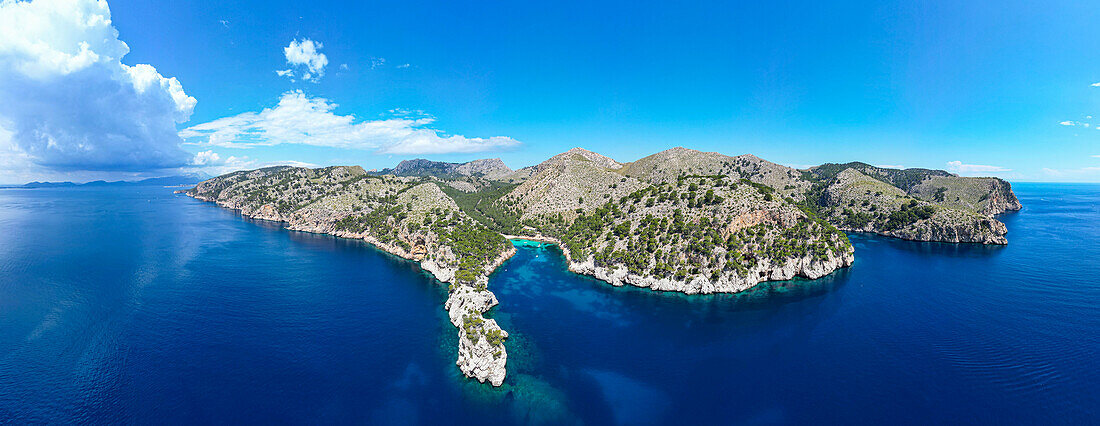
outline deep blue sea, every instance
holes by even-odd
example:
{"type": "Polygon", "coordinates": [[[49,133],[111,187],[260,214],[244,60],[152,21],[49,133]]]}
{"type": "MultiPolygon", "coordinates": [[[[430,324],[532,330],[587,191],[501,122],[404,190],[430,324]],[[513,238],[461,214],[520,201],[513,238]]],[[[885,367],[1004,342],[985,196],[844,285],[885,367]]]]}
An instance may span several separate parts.
{"type": "Polygon", "coordinates": [[[501,304],[490,313],[508,330],[509,376],[500,390],[463,379],[456,366],[455,332],[442,311],[447,289],[413,265],[359,242],[290,231],[155,187],[0,190],[0,423],[312,423],[430,424],[571,423],[598,424],[783,424],[1100,423],[1100,185],[1024,184],[1013,185],[1025,209],[1002,217],[1010,229],[1008,247],[911,242],[855,234],[856,265],[820,280],[773,283],[739,295],[688,296],[615,287],[567,272],[557,247],[519,242],[520,252],[490,278],[501,304]]]}

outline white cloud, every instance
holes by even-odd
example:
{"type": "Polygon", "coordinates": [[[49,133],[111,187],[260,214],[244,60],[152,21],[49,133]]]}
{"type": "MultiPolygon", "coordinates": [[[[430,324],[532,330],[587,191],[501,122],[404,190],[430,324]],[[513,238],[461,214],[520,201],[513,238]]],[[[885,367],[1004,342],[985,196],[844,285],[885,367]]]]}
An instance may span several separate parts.
{"type": "Polygon", "coordinates": [[[247,156],[231,156],[224,158],[220,155],[212,150],[207,150],[195,154],[193,159],[188,167],[184,167],[181,171],[190,172],[200,172],[215,176],[224,174],[239,170],[258,168],[257,162],[248,158],[247,156]]]}
{"type": "Polygon", "coordinates": [[[337,105],[323,98],[309,97],[300,91],[292,91],[283,94],[277,105],[258,112],[248,112],[192,126],[180,132],[187,144],[236,148],[296,144],[353,149],[372,150],[379,153],[414,154],[468,153],[504,149],[516,146],[520,142],[508,137],[470,138],[458,135],[446,135],[427,126],[434,122],[434,118],[422,115],[417,118],[405,117],[368,121],[362,121],[351,115],[338,115],[333,112],[337,105]]]}
{"type": "Polygon", "coordinates": [[[299,167],[308,168],[314,168],[321,167],[317,164],[312,163],[290,160],[283,161],[278,161],[263,163],[260,167],[285,166],[299,167]]]}
{"type": "Polygon", "coordinates": [[[308,38],[292,40],[288,46],[284,48],[284,53],[288,64],[291,65],[291,69],[283,71],[276,71],[281,76],[293,76],[292,70],[297,69],[301,79],[316,82],[324,75],[324,70],[328,63],[328,60],[325,54],[319,52],[323,45],[308,38]]]}
{"type": "Polygon", "coordinates": [[[1060,125],[1067,126],[1075,126],[1077,123],[1073,121],[1070,121],[1066,120],[1068,121],[1063,121],[1059,123],[1060,125]]]}
{"type": "Polygon", "coordinates": [[[137,171],[180,166],[188,162],[188,154],[181,149],[175,124],[188,120],[197,101],[186,94],[178,80],[164,77],[152,65],[142,64],[131,66],[119,62],[130,50],[112,25],[110,11],[105,1],[83,0],[40,0],[26,2],[0,1],[0,122],[10,133],[11,149],[21,152],[18,158],[44,168],[60,170],[94,170],[137,171]]]}
{"type": "Polygon", "coordinates": [[[287,165],[297,167],[315,168],[320,166],[312,163],[291,160],[266,162],[262,163],[246,156],[231,156],[223,158],[220,154],[212,150],[202,151],[195,154],[189,166],[180,170],[190,172],[202,172],[213,175],[220,175],[239,170],[243,170],[282,165],[287,165]]]}
{"type": "Polygon", "coordinates": [[[1100,87],[1100,82],[1097,82],[1090,85],[1092,87],[1100,87]]]}
{"type": "Polygon", "coordinates": [[[410,64],[408,63],[404,63],[406,64],[403,64],[396,66],[396,68],[401,69],[409,68],[410,66],[410,64]]]}
{"type": "Polygon", "coordinates": [[[192,165],[201,166],[211,165],[218,164],[222,162],[221,156],[212,150],[209,150],[196,153],[191,163],[192,165]]]}
{"type": "Polygon", "coordinates": [[[998,173],[1011,171],[1011,169],[998,166],[986,165],[965,164],[960,161],[950,161],[946,163],[949,171],[962,175],[967,175],[983,173],[998,173]]]}
{"type": "Polygon", "coordinates": [[[371,63],[370,68],[373,69],[380,67],[384,65],[386,61],[386,59],[381,57],[374,57],[370,58],[371,63]]]}

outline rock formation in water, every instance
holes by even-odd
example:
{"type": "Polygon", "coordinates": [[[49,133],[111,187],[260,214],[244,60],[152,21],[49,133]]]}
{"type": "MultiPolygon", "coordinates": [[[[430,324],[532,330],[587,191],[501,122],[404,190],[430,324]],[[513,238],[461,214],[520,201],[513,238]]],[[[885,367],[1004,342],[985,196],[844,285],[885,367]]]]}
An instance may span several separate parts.
{"type": "Polygon", "coordinates": [[[855,253],[843,230],[869,232],[912,240],[1006,244],[1006,227],[992,215],[1021,208],[1008,183],[996,178],[967,178],[936,170],[879,168],[861,163],[829,164],[801,171],[747,155],[734,157],[677,147],[625,164],[577,147],[534,166],[512,171],[497,158],[456,164],[412,159],[380,172],[367,172],[358,166],[318,168],[277,167],[235,172],[204,181],[185,194],[261,219],[285,222],[288,229],[362,239],[387,252],[418,263],[440,281],[449,284],[445,307],[460,339],[456,364],[466,376],[498,386],[505,380],[507,356],[504,342],[508,335],[487,313],[498,301],[488,287],[488,275],[516,252],[504,234],[559,242],[573,272],[590,275],[614,285],[629,285],[691,294],[744,291],[764,281],[801,277],[815,279],[852,264],[855,253]]]}

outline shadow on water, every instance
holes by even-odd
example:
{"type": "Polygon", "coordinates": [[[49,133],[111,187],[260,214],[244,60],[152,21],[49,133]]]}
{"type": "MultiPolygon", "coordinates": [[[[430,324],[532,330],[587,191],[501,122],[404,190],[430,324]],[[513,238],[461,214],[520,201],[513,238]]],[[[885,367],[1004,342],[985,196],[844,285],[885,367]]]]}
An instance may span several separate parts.
{"type": "Polygon", "coordinates": [[[888,249],[927,256],[933,256],[957,258],[986,258],[1000,255],[1004,253],[1005,245],[998,245],[975,243],[957,243],[935,242],[913,241],[867,233],[849,233],[849,238],[856,249],[856,261],[858,262],[862,251],[874,249],[880,250],[888,249]],[[887,247],[877,247],[882,244],[887,247]]]}

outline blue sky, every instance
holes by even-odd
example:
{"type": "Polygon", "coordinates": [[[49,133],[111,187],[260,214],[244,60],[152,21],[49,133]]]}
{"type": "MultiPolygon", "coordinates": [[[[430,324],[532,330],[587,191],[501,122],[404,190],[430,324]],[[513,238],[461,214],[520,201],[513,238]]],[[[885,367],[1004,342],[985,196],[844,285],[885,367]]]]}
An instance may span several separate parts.
{"type": "Polygon", "coordinates": [[[948,169],[966,175],[995,175],[1018,181],[1100,181],[1100,84],[1100,2],[773,2],[766,4],[643,2],[168,2],[112,0],[108,6],[89,0],[37,0],[29,4],[4,0],[0,15],[11,31],[0,46],[0,104],[0,164],[0,183],[152,176],[195,170],[213,173],[278,163],[386,167],[415,156],[454,162],[496,156],[517,169],[578,145],[626,162],[676,145],[734,155],[748,152],[775,162],[801,167],[828,162],[862,161],[879,165],[948,169]],[[73,29],[71,23],[107,13],[109,24],[73,29]],[[111,55],[118,43],[97,44],[114,29],[130,51],[111,55]],[[83,39],[90,39],[97,61],[79,61],[83,39]],[[51,58],[68,54],[64,67],[51,58]]]}

